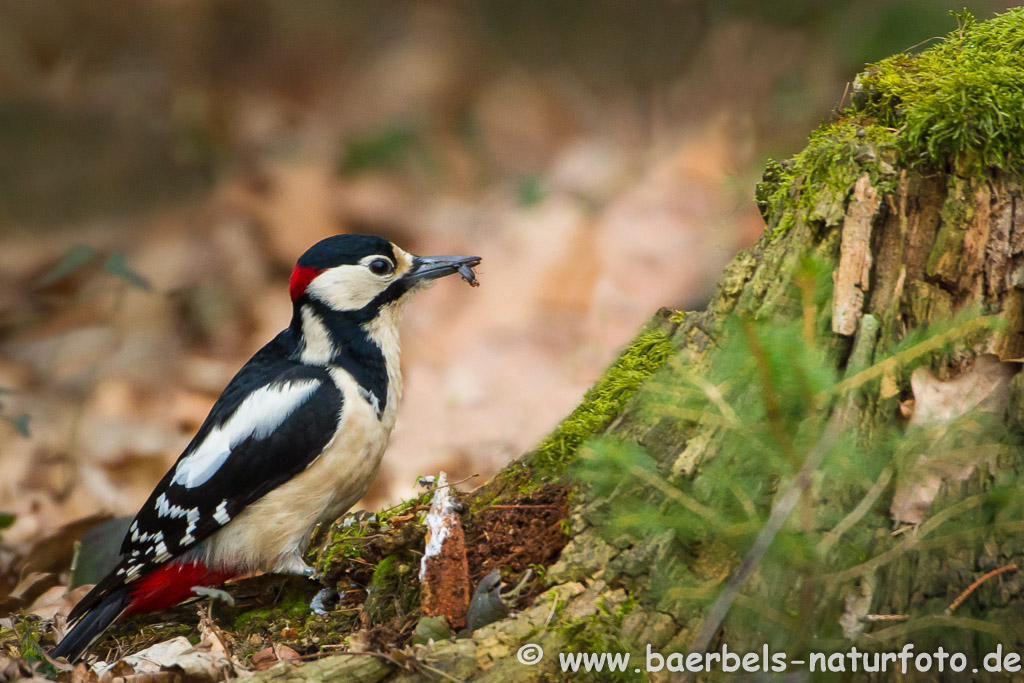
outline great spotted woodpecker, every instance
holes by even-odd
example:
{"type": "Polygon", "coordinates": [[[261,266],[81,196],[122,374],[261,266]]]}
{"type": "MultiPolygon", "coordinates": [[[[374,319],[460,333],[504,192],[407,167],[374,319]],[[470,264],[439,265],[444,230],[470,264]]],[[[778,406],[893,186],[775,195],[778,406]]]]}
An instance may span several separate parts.
{"type": "Polygon", "coordinates": [[[481,261],[475,256],[415,257],[385,239],[367,235],[339,235],[318,242],[300,257],[289,281],[293,310],[292,323],[259,351],[239,370],[215,403],[198,432],[137,513],[122,543],[120,563],[75,606],[67,620],[73,627],[50,654],[76,662],[115,619],[166,608],[232,578],[259,570],[310,576],[313,571],[302,559],[311,533],[317,523],[334,520],[362,497],[375,477],[391,433],[402,388],[399,357],[398,320],[409,295],[433,280],[459,271],[473,283],[471,268],[481,261]]]}

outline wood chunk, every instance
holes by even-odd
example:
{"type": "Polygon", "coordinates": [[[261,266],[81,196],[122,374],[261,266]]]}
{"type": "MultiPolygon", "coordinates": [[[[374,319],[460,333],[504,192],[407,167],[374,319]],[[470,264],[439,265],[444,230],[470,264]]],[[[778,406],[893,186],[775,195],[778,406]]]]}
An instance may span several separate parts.
{"type": "Polygon", "coordinates": [[[442,471],[437,478],[437,486],[425,523],[427,527],[426,545],[419,576],[423,591],[422,609],[425,616],[444,616],[455,631],[464,627],[470,598],[470,590],[464,531],[458,511],[460,506],[447,482],[447,475],[442,471]]]}
{"type": "Polygon", "coordinates": [[[871,185],[869,176],[866,172],[857,180],[847,211],[842,230],[839,265],[835,277],[832,329],[834,333],[850,336],[855,333],[863,309],[864,295],[869,290],[872,259],[870,244],[873,222],[879,210],[881,199],[876,189],[871,185]]]}

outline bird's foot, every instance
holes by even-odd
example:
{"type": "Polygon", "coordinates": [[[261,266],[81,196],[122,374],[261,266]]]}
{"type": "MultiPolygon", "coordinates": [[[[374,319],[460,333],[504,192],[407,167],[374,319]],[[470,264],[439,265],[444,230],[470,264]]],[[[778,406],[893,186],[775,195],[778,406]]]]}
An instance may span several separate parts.
{"type": "Polygon", "coordinates": [[[201,597],[207,597],[216,600],[220,600],[233,608],[236,604],[232,595],[223,590],[215,588],[203,586],[195,586],[191,588],[191,592],[201,597]]]}
{"type": "Polygon", "coordinates": [[[310,608],[315,614],[322,615],[328,615],[332,607],[336,605],[340,598],[340,594],[335,588],[329,587],[324,587],[313,598],[310,604],[310,608]]]}

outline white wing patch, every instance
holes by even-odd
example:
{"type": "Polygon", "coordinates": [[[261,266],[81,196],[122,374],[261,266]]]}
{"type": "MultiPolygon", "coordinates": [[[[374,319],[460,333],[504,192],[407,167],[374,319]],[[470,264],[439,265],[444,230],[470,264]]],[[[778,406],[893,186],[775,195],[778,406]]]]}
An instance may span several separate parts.
{"type": "Polygon", "coordinates": [[[305,380],[267,385],[250,394],[225,423],[211,430],[204,441],[178,463],[175,469],[173,483],[192,488],[201,485],[210,479],[225,461],[235,447],[249,437],[260,439],[268,436],[288,418],[290,414],[306,401],[320,384],[318,379],[305,380]]]}

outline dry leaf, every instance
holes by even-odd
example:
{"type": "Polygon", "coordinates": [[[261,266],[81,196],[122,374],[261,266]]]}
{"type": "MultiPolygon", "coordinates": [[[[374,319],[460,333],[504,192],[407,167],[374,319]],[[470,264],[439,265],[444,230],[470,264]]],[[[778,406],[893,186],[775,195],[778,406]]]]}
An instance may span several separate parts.
{"type": "Polygon", "coordinates": [[[47,678],[36,674],[35,670],[41,663],[39,662],[29,663],[22,659],[12,659],[4,656],[0,656],[0,681],[8,681],[22,683],[47,683],[47,678]]]}
{"type": "Polygon", "coordinates": [[[348,639],[348,651],[351,653],[364,653],[370,651],[369,639],[365,629],[362,629],[351,634],[348,639]]]}
{"type": "Polygon", "coordinates": [[[62,526],[55,531],[34,542],[18,565],[17,570],[23,574],[30,571],[59,573],[69,568],[73,557],[75,542],[79,540],[86,531],[98,524],[111,518],[110,513],[97,513],[76,520],[62,526]]]}
{"type": "Polygon", "coordinates": [[[0,600],[0,614],[7,614],[27,606],[58,583],[58,577],[54,574],[47,572],[30,572],[23,577],[7,596],[0,600]]]}
{"type": "Polygon", "coordinates": [[[251,659],[253,671],[262,671],[275,665],[278,661],[278,659],[273,646],[271,645],[255,653],[251,659]]]}
{"type": "Polygon", "coordinates": [[[90,586],[79,587],[69,592],[66,586],[58,585],[51,588],[36,598],[30,607],[26,608],[25,612],[39,617],[43,619],[52,620],[58,614],[67,615],[73,607],[88,591],[90,586]]]}
{"type": "Polygon", "coordinates": [[[978,357],[971,369],[948,381],[942,381],[927,367],[916,368],[911,377],[911,386],[914,396],[914,411],[909,422],[917,426],[940,424],[948,424],[974,410],[996,413],[1004,409],[1008,401],[1010,380],[1019,368],[1019,364],[1002,362],[993,354],[985,354],[978,357]]]}
{"type": "Polygon", "coordinates": [[[254,671],[261,671],[269,668],[281,661],[288,661],[294,664],[298,664],[301,660],[300,655],[293,649],[285,645],[271,645],[253,655],[252,662],[254,671]]]}
{"type": "Polygon", "coordinates": [[[222,653],[230,659],[231,653],[228,647],[227,639],[221,629],[214,624],[208,612],[201,607],[198,609],[199,623],[198,628],[202,637],[199,647],[210,651],[222,653]]]}
{"type": "Polygon", "coordinates": [[[168,672],[181,671],[189,681],[221,681],[234,672],[234,668],[221,651],[201,651],[194,647],[183,635],[154,645],[113,664],[97,663],[92,669],[102,677],[109,672],[116,671],[118,666],[130,665],[133,674],[158,674],[168,672]]]}
{"type": "Polygon", "coordinates": [[[295,650],[286,645],[278,644],[274,646],[278,659],[282,661],[288,661],[294,664],[298,664],[301,660],[299,653],[295,650]]]}
{"type": "Polygon", "coordinates": [[[415,517],[415,513],[410,513],[402,515],[396,515],[387,519],[388,523],[392,526],[397,527],[415,517]]]}
{"type": "Polygon", "coordinates": [[[927,435],[928,453],[922,453],[911,459],[912,464],[898,475],[896,488],[891,506],[891,515],[896,523],[920,524],[924,520],[933,501],[945,482],[966,480],[979,464],[993,461],[998,454],[998,446],[962,442],[972,434],[948,428],[956,420],[970,414],[1001,414],[1006,408],[1009,398],[1010,381],[1019,369],[1019,364],[1002,362],[995,355],[985,354],[978,357],[970,369],[947,381],[940,380],[929,368],[921,367],[912,372],[911,385],[914,395],[913,402],[904,402],[912,412],[909,425],[927,435]]]}
{"type": "Polygon", "coordinates": [[[909,399],[899,403],[899,411],[902,418],[909,420],[914,414],[915,403],[914,399],[909,399]]]}

